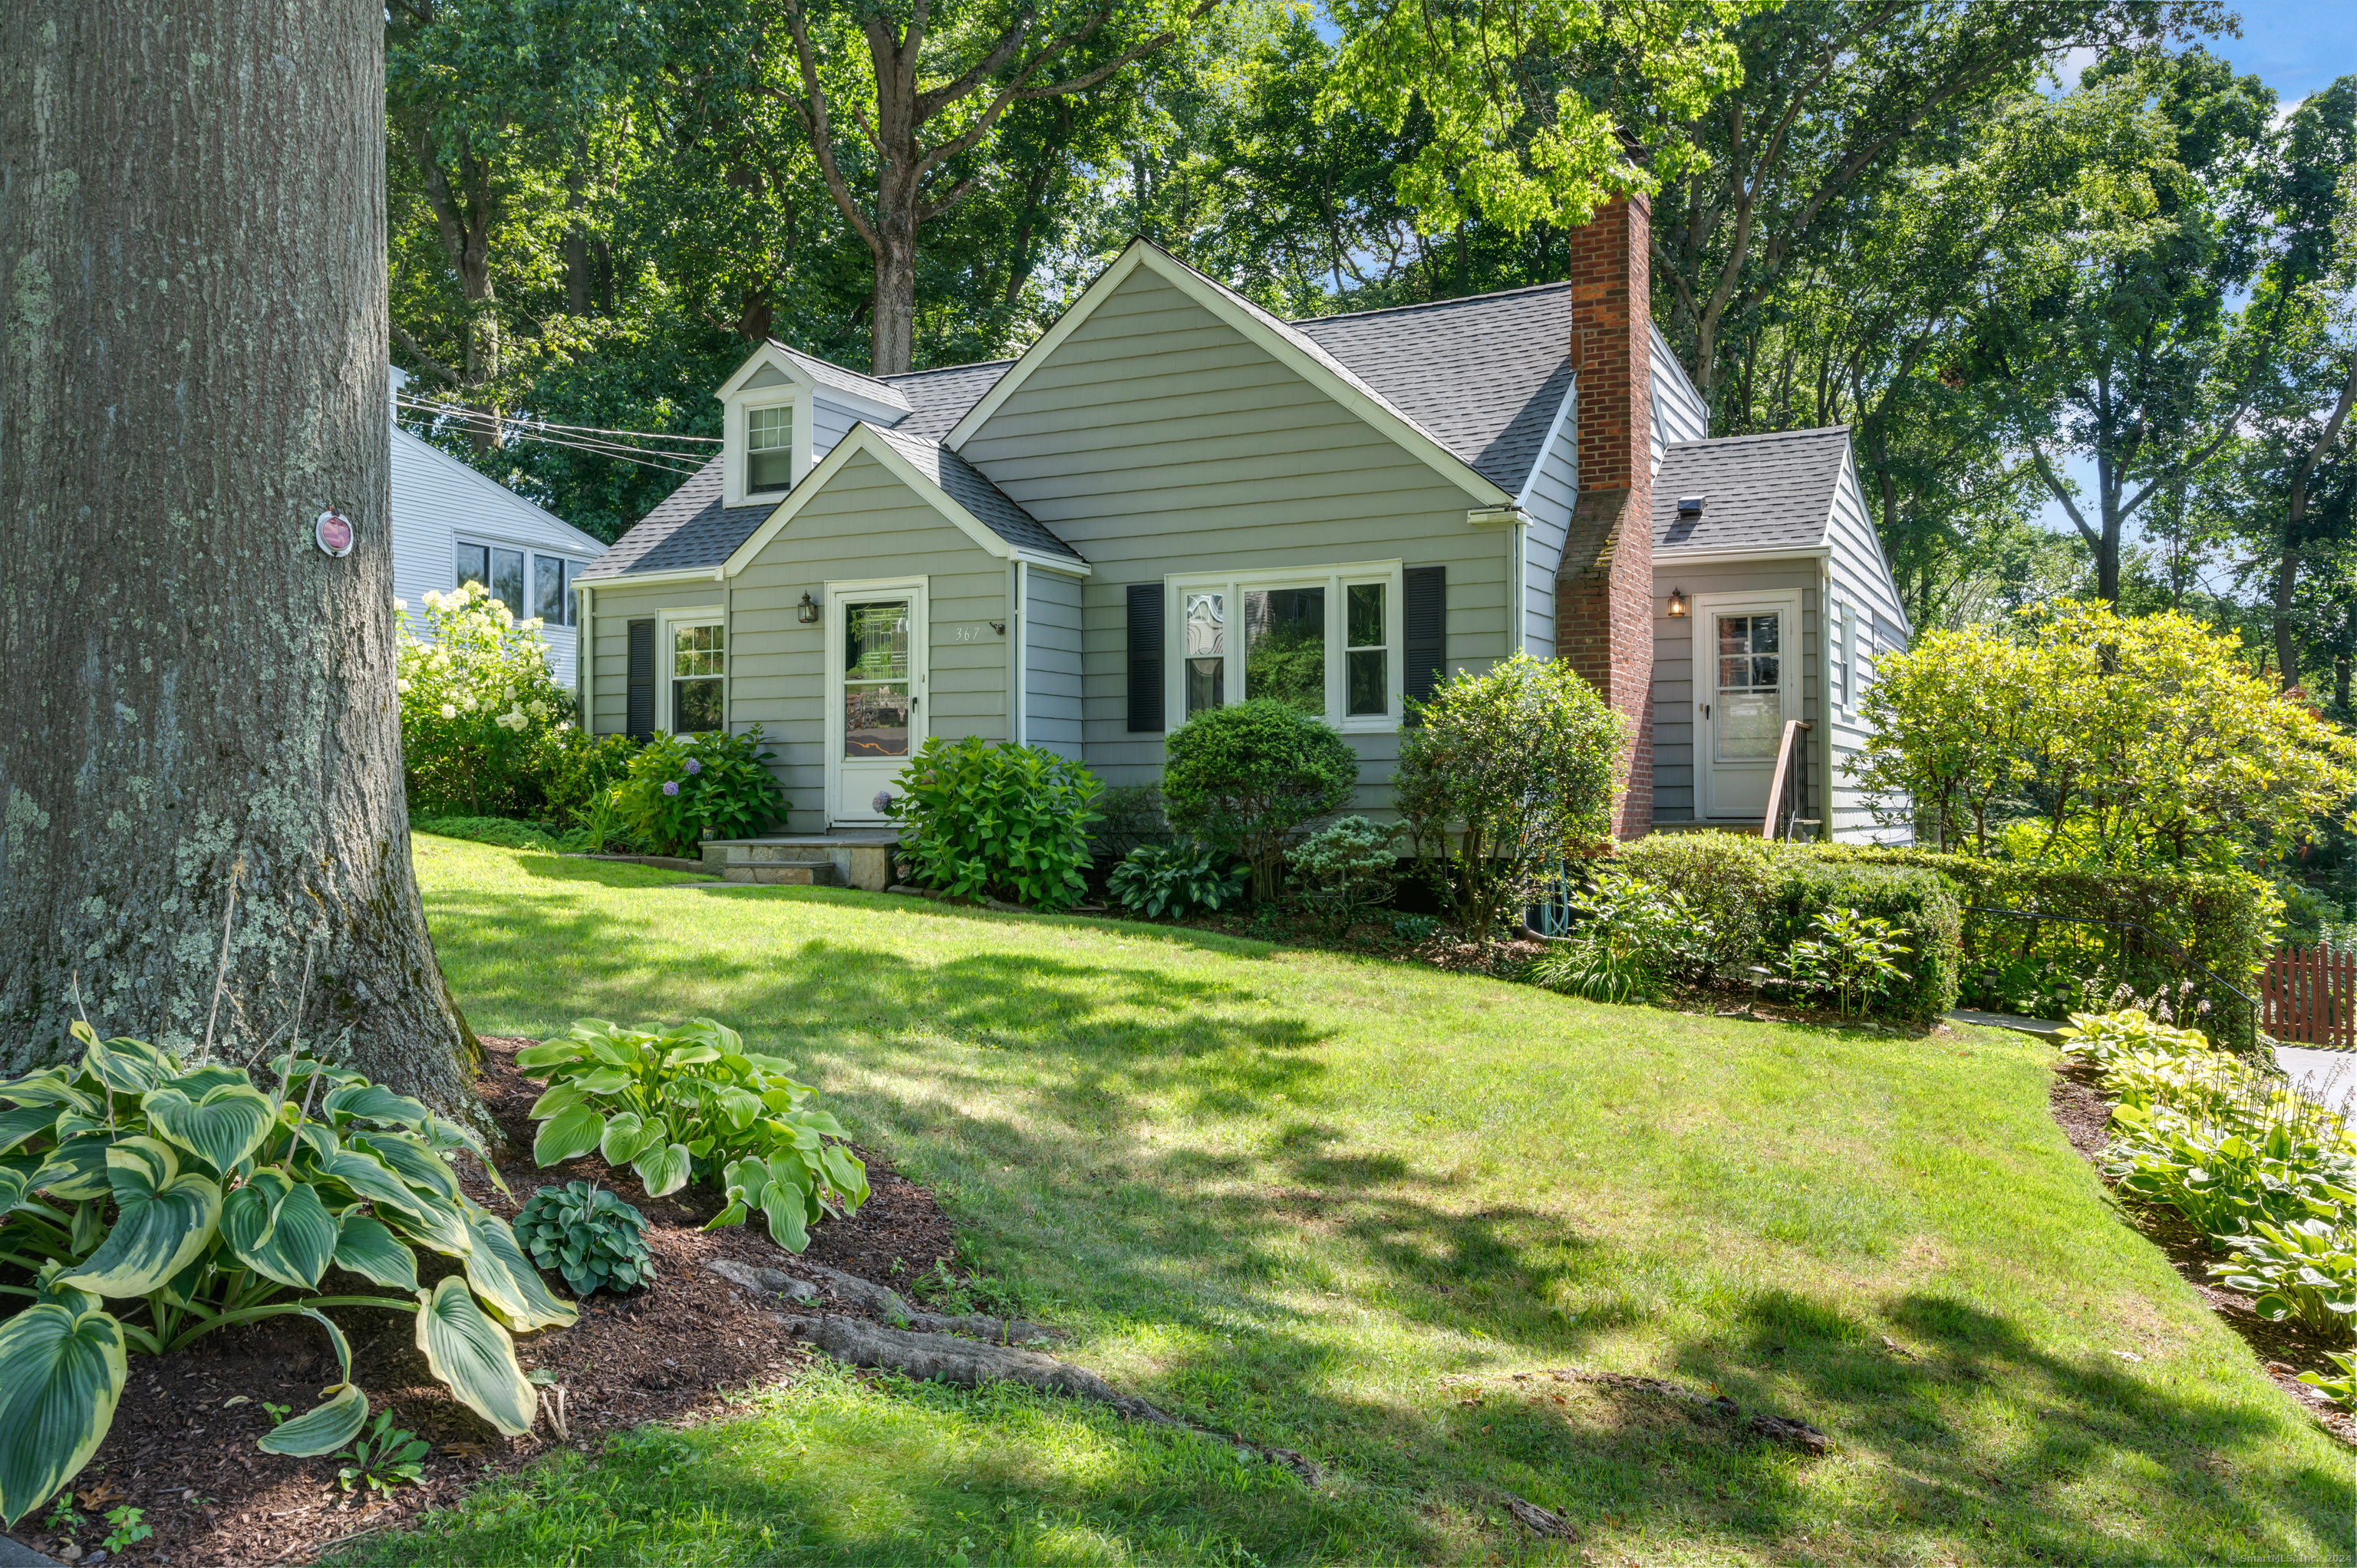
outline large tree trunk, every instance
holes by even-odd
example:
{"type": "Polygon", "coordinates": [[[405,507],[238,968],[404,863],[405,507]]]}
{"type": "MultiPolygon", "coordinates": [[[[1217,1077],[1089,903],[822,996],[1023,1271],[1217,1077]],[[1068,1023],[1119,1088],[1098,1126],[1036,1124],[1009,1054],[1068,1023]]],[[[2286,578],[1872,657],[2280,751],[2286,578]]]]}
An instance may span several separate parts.
{"type": "Polygon", "coordinates": [[[389,535],[382,12],[355,0],[281,9],[222,0],[110,0],[64,6],[0,5],[0,510],[11,532],[0,577],[0,1068],[18,1070],[55,1053],[78,996],[100,1035],[131,1035],[242,1061],[290,1025],[308,955],[307,1041],[324,1044],[349,1027],[350,1066],[447,1109],[467,1105],[470,1037],[440,980],[411,868],[400,765],[389,535]],[[358,545],[337,560],[314,545],[314,520],[332,507],[352,521],[358,545]]]}

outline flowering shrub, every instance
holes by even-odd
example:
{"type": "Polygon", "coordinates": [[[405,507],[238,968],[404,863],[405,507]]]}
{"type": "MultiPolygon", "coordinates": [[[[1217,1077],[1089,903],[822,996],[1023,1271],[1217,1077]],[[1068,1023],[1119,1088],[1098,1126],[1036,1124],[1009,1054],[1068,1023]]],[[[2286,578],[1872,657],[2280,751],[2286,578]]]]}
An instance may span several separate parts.
{"type": "Polygon", "coordinates": [[[607,796],[607,816],[621,830],[659,854],[694,856],[705,838],[739,838],[756,835],[773,822],[783,824],[789,809],[785,795],[766,765],[771,757],[758,724],[743,736],[714,732],[654,736],[630,760],[627,777],[607,796]]]}
{"type": "Polygon", "coordinates": [[[410,808],[434,815],[530,815],[541,806],[540,766],[551,736],[571,731],[572,699],[553,679],[538,618],[522,620],[479,585],[468,582],[447,595],[428,592],[424,606],[432,634],[422,640],[402,627],[397,668],[405,779],[410,808]]]}

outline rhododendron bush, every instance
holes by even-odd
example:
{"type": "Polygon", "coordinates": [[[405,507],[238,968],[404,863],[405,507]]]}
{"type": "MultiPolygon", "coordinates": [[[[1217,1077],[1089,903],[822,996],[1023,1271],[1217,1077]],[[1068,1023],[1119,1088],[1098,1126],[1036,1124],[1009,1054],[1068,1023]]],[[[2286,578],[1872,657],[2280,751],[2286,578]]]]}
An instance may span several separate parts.
{"type": "Polygon", "coordinates": [[[423,605],[431,633],[424,639],[412,634],[404,619],[399,640],[397,688],[401,703],[404,771],[410,810],[427,813],[529,816],[545,803],[542,778],[576,734],[572,725],[573,699],[553,678],[539,618],[521,619],[479,585],[469,581],[447,595],[428,592],[423,605]]]}

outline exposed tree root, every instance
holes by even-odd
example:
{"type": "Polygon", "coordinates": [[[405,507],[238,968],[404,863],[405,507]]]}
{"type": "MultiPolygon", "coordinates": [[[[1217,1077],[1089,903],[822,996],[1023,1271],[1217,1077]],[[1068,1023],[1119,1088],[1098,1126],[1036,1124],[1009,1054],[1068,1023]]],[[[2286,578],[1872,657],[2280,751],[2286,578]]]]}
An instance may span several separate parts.
{"type": "MultiPolygon", "coordinates": [[[[899,1326],[928,1333],[958,1335],[1002,1345],[1017,1345],[1064,1337],[1060,1329],[1029,1321],[981,1315],[942,1315],[917,1309],[897,1292],[823,1265],[797,1260],[797,1266],[817,1277],[840,1300],[874,1312],[899,1326]]],[[[819,1287],[777,1269],[748,1264],[731,1259],[715,1259],[705,1262],[705,1269],[755,1293],[782,1296],[802,1305],[816,1302],[820,1294],[819,1287]]]]}

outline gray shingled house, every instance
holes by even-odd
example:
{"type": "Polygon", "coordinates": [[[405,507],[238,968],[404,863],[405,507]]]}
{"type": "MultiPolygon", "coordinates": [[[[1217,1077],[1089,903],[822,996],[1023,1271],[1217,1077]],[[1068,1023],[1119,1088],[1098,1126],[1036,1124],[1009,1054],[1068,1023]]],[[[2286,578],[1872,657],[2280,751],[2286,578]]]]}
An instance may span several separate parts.
{"type": "Polygon", "coordinates": [[[877,380],[768,342],[715,392],[726,412],[722,452],[578,575],[582,709],[597,733],[764,727],[801,829],[869,829],[908,755],[929,736],[1020,741],[1082,759],[1111,785],[1156,779],[1167,732],[1208,705],[1274,694],[1324,714],[1361,755],[1361,808],[1382,811],[1406,697],[1513,651],[1567,660],[1638,723],[1624,834],[1686,822],[1759,826],[1782,756],[1785,810],[1851,838],[1871,824],[1829,780],[1856,740],[1857,698],[1878,650],[1904,644],[1906,621],[1862,504],[1845,430],[1706,441],[1703,404],[1649,318],[1644,204],[1615,204],[1576,237],[1568,282],[1396,309],[1284,323],[1146,242],[1135,242],[1020,359],[877,380]]]}

